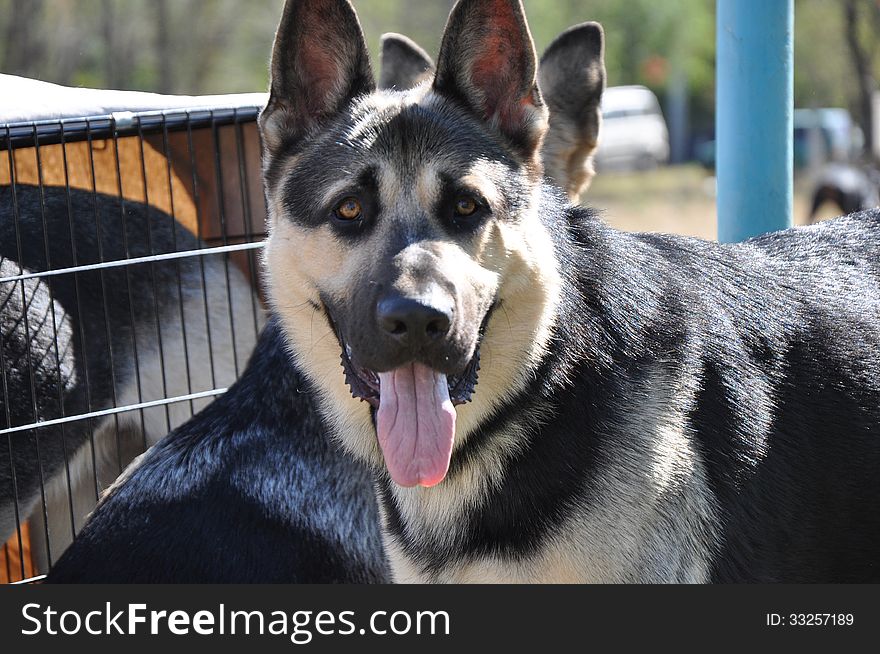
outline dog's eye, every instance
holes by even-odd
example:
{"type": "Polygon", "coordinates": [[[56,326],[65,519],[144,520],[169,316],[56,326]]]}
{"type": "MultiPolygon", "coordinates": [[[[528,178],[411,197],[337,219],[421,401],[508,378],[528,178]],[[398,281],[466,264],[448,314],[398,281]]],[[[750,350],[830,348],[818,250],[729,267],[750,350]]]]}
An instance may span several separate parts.
{"type": "Polygon", "coordinates": [[[469,196],[461,196],[456,200],[454,209],[456,216],[463,217],[468,217],[474,214],[478,210],[479,206],[475,199],[469,196]]]}
{"type": "Polygon", "coordinates": [[[334,213],[337,218],[344,221],[353,221],[359,219],[362,214],[362,206],[359,200],[353,197],[346,197],[337,207],[334,213]]]}

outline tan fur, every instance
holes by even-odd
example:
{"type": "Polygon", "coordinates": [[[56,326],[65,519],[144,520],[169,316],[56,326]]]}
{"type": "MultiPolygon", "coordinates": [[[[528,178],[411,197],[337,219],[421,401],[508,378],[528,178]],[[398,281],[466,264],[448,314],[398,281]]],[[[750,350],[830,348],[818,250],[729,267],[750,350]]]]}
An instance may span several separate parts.
{"type": "MultiPolygon", "coordinates": [[[[334,240],[328,226],[310,235],[289,221],[277,218],[284,215],[277,201],[271,212],[270,234],[264,253],[264,264],[267,270],[268,295],[274,311],[281,318],[292,354],[326,399],[319,405],[337,434],[347,433],[363,435],[373,432],[368,405],[353,398],[345,382],[340,360],[340,345],[325,317],[309,303],[320,303],[318,292],[319,284],[327,292],[344,292],[346,282],[356,269],[357,261],[334,240]]],[[[376,455],[371,447],[354,452],[364,459],[376,455]]],[[[364,443],[367,438],[346,438],[347,444],[364,443]]]]}
{"type": "Polygon", "coordinates": [[[542,149],[542,158],[544,162],[546,175],[563,187],[571,203],[578,203],[581,195],[588,189],[595,175],[594,155],[598,146],[599,121],[594,132],[585,136],[579,128],[568,120],[553,113],[551,108],[550,127],[542,149]]]}

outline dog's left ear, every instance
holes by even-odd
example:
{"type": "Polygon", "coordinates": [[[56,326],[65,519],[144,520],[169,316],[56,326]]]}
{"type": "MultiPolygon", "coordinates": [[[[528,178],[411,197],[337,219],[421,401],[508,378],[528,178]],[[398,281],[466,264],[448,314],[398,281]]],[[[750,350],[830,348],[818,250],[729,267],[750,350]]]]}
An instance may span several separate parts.
{"type": "Polygon", "coordinates": [[[270,153],[299,140],[311,130],[338,114],[357,96],[373,92],[375,85],[364,37],[356,13],[349,0],[287,0],[275,38],[270,69],[271,82],[269,102],[260,117],[260,125],[265,146],[270,153]]]}
{"type": "Polygon", "coordinates": [[[540,167],[539,148],[547,126],[547,111],[536,81],[537,59],[533,42],[520,0],[459,0],[451,13],[443,36],[433,88],[439,94],[462,103],[505,137],[527,159],[540,167]]]}
{"type": "Polygon", "coordinates": [[[580,195],[589,185],[594,175],[593,155],[597,148],[601,125],[601,99],[605,88],[606,78],[604,59],[604,33],[600,23],[588,22],[570,28],[557,37],[546,49],[539,66],[539,83],[550,113],[550,125],[543,147],[545,174],[566,190],[572,202],[576,203],[580,195]]]}

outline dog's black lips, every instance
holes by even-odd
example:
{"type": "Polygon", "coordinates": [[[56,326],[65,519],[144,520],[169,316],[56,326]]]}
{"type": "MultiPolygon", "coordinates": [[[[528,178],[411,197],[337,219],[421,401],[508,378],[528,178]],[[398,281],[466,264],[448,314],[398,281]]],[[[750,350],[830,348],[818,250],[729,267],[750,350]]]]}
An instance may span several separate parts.
{"type": "MultiPolygon", "coordinates": [[[[342,348],[341,361],[345,376],[346,383],[350,388],[353,397],[366,401],[372,406],[378,408],[379,404],[380,392],[378,375],[374,371],[357,366],[352,361],[346,345],[342,348]]],[[[480,352],[478,345],[474,355],[462,373],[454,376],[447,376],[450,399],[454,405],[464,404],[471,401],[478,379],[480,352]]]]}
{"type": "MultiPolygon", "coordinates": [[[[352,360],[350,348],[345,342],[325,307],[325,312],[341,347],[341,362],[345,377],[346,383],[350,388],[352,396],[368,403],[375,408],[379,407],[380,391],[379,377],[374,371],[355,365],[352,360]]],[[[454,405],[460,405],[471,401],[478,381],[478,375],[480,368],[480,345],[487,322],[494,309],[494,304],[487,313],[480,327],[478,342],[473,356],[463,371],[456,375],[447,376],[450,399],[454,405]]]]}

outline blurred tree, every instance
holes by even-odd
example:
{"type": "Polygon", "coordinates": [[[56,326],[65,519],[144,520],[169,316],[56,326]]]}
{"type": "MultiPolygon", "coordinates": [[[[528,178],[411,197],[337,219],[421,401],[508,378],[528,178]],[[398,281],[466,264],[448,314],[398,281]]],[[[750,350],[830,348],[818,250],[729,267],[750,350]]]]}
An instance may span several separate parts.
{"type": "MultiPolygon", "coordinates": [[[[101,6],[100,19],[101,34],[105,48],[109,52],[118,52],[119,47],[115,22],[116,20],[113,0],[102,0],[101,6]]],[[[121,67],[118,63],[119,57],[104,56],[103,60],[104,66],[104,78],[109,88],[120,88],[122,82],[121,67]]]]}
{"type": "Polygon", "coordinates": [[[162,93],[170,93],[175,89],[173,74],[174,69],[172,64],[174,55],[171,45],[171,36],[170,11],[168,0],[156,0],[156,50],[158,61],[158,78],[157,89],[162,93]]]}
{"type": "Polygon", "coordinates": [[[4,3],[0,15],[5,17],[3,28],[0,32],[3,36],[3,70],[14,74],[25,75],[31,74],[43,65],[46,57],[46,44],[40,35],[45,0],[34,0],[29,3],[11,1],[4,3]]]}
{"type": "MultiPolygon", "coordinates": [[[[283,0],[56,0],[0,0],[0,71],[77,85],[184,93],[221,93],[266,89],[268,54],[283,0]]],[[[714,120],[715,0],[523,0],[539,54],[565,27],[588,20],[598,20],[606,29],[608,84],[646,84],[664,101],[686,96],[685,114],[690,117],[690,134],[711,136],[714,120]]],[[[797,106],[843,106],[864,121],[864,89],[876,81],[880,64],[880,0],[795,0],[795,98],[797,106]]],[[[353,0],[361,18],[371,51],[377,54],[380,33],[390,31],[404,32],[436,56],[443,25],[454,0],[353,0]]]]}
{"type": "Polygon", "coordinates": [[[871,157],[874,140],[873,94],[877,91],[877,62],[880,51],[877,36],[880,32],[880,2],[868,3],[851,0],[845,0],[844,9],[846,32],[846,40],[853,65],[858,92],[858,110],[856,114],[865,136],[864,153],[871,157]]]}

